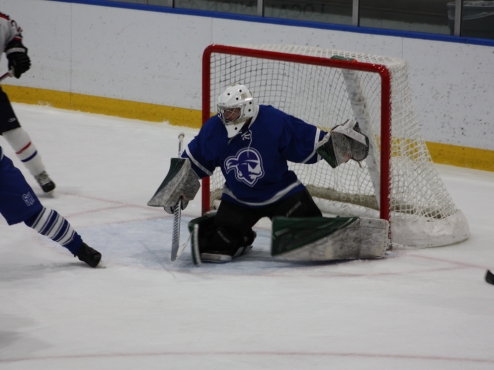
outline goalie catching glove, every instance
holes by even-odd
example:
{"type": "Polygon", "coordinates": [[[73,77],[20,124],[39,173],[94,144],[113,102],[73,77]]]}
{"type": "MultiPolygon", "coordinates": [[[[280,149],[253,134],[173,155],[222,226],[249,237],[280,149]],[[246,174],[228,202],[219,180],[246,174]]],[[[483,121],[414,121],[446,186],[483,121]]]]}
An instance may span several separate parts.
{"type": "Polygon", "coordinates": [[[357,122],[353,120],[347,120],[344,124],[335,126],[331,131],[329,135],[326,135],[319,145],[317,153],[329,163],[332,168],[336,168],[340,164],[345,163],[352,159],[358,162],[362,161],[367,157],[369,150],[369,140],[367,136],[362,133],[357,122]]]}
{"type": "Polygon", "coordinates": [[[169,171],[167,175],[158,189],[147,205],[157,207],[163,207],[167,213],[173,214],[173,210],[177,205],[181,198],[182,200],[182,209],[186,208],[188,201],[193,200],[200,187],[199,177],[197,175],[191,167],[190,160],[186,158],[172,158],[169,171]]]}

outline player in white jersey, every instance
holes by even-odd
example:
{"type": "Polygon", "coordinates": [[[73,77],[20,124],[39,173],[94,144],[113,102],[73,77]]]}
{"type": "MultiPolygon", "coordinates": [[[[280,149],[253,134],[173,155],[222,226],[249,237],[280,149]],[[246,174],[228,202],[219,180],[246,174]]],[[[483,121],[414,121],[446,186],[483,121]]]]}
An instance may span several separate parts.
{"type": "MultiPolygon", "coordinates": [[[[44,192],[49,193],[55,189],[55,184],[48,175],[44,165],[35,145],[31,140],[28,134],[21,126],[13,110],[7,94],[0,88],[0,133],[9,143],[15,151],[17,156],[24,164],[40,185],[44,192]]],[[[13,70],[13,75],[17,78],[30,69],[31,63],[28,54],[28,49],[23,45],[22,30],[13,19],[6,15],[0,12],[0,44],[3,48],[7,57],[9,70],[13,70]]]]}
{"type": "Polygon", "coordinates": [[[323,157],[334,167],[351,159],[361,161],[368,155],[368,139],[362,134],[356,124],[346,124],[329,134],[299,119],[270,106],[255,104],[253,96],[245,85],[235,84],[227,88],[219,97],[218,115],[210,118],[182,154],[185,161],[170,172],[154,198],[161,198],[156,202],[150,201],[149,205],[162,205],[170,213],[178,201],[177,196],[187,200],[193,199],[198,188],[198,178],[211,176],[216,167],[220,167],[225,179],[220,205],[217,213],[204,216],[192,221],[189,226],[200,225],[196,236],[201,260],[212,262],[227,262],[249,249],[256,236],[252,228],[262,217],[279,217],[302,218],[322,217],[321,212],[305,187],[288,167],[287,161],[310,164],[318,161],[323,157]]]}

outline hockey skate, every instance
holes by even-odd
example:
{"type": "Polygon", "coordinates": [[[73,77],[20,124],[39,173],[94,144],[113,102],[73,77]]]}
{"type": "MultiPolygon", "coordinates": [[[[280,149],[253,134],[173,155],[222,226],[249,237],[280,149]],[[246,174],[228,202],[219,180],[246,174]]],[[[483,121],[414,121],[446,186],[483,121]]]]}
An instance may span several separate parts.
{"type": "Polygon", "coordinates": [[[195,265],[199,265],[203,262],[216,263],[224,263],[231,262],[234,257],[237,257],[247,252],[252,248],[252,244],[257,235],[252,229],[247,235],[243,237],[243,240],[235,242],[234,245],[218,247],[213,245],[208,246],[208,239],[211,239],[212,233],[218,231],[213,226],[216,211],[206,213],[205,215],[189,222],[189,230],[191,233],[191,240],[192,260],[195,265]]]}
{"type": "MultiPolygon", "coordinates": [[[[252,249],[252,244],[257,235],[254,230],[250,230],[249,236],[244,237],[243,242],[244,246],[239,247],[234,255],[227,254],[223,252],[219,251],[204,252],[200,253],[200,258],[201,262],[218,263],[224,263],[231,262],[233,258],[243,255],[252,249]]],[[[197,259],[197,256],[193,256],[194,263],[197,259]]],[[[212,249],[215,250],[214,246],[212,249]]]]}
{"type": "Polygon", "coordinates": [[[100,253],[87,245],[88,244],[82,243],[81,247],[77,256],[79,260],[84,262],[88,264],[89,266],[94,268],[98,266],[101,260],[101,253],[100,253]]]}
{"type": "Polygon", "coordinates": [[[53,191],[54,190],[56,186],[55,184],[50,178],[46,172],[47,171],[44,171],[39,174],[35,176],[34,176],[40,186],[45,193],[49,193],[53,191]]]}

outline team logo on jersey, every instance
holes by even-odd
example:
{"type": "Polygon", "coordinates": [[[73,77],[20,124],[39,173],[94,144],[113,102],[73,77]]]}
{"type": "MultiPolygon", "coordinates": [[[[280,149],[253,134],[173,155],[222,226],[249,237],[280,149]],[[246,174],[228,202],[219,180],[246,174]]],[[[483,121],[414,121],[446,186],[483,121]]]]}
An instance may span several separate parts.
{"type": "Polygon", "coordinates": [[[252,187],[257,183],[258,179],[262,178],[265,174],[262,163],[262,159],[258,151],[253,148],[243,148],[236,155],[226,158],[224,165],[227,174],[228,173],[233,170],[235,171],[235,178],[240,181],[252,187]]]}
{"type": "Polygon", "coordinates": [[[34,198],[30,192],[26,193],[28,194],[23,194],[22,197],[24,201],[27,206],[32,206],[35,202],[34,198]]]}

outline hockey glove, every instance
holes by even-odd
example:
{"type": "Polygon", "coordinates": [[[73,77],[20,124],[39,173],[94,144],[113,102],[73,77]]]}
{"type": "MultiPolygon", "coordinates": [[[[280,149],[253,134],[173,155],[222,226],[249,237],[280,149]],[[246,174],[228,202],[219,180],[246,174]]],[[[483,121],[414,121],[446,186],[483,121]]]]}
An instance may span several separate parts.
{"type": "Polygon", "coordinates": [[[175,208],[179,202],[180,198],[182,201],[182,209],[185,209],[189,201],[193,200],[200,187],[199,179],[197,175],[191,167],[190,160],[187,158],[171,158],[171,162],[169,171],[162,183],[151,199],[148,203],[148,206],[163,207],[167,213],[173,214],[175,208]]]}
{"type": "Polygon", "coordinates": [[[14,68],[14,76],[19,79],[22,74],[30,69],[31,63],[29,56],[27,54],[28,50],[19,40],[13,40],[8,43],[5,52],[8,59],[8,65],[9,69],[14,68]]]}
{"type": "Polygon", "coordinates": [[[325,137],[321,142],[317,152],[330,164],[332,168],[336,168],[340,164],[345,163],[352,159],[358,162],[362,161],[367,157],[369,150],[369,140],[367,136],[362,133],[357,122],[348,119],[344,124],[335,126],[332,130],[330,134],[325,137]]]}

